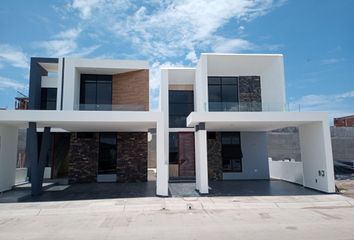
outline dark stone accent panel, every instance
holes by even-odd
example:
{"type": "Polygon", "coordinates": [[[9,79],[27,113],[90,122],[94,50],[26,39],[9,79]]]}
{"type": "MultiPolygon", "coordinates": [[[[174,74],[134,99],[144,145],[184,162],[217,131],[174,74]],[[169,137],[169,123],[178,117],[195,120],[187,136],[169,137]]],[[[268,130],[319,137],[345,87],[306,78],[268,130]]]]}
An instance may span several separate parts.
{"type": "Polygon", "coordinates": [[[99,133],[93,133],[91,137],[87,138],[78,138],[76,133],[71,133],[70,142],[68,166],[68,175],[69,183],[85,183],[96,182],[98,158],[99,150],[99,133]]]}
{"type": "Polygon", "coordinates": [[[240,76],[239,79],[239,95],[240,107],[240,111],[262,111],[261,89],[260,77],[258,76],[240,76]]]}
{"type": "Polygon", "coordinates": [[[222,156],[221,134],[218,131],[215,135],[215,139],[212,139],[208,138],[207,143],[207,147],[208,151],[207,155],[208,159],[208,178],[211,180],[222,180],[223,178],[222,156]]]}
{"type": "Polygon", "coordinates": [[[147,132],[128,132],[130,133],[119,132],[117,135],[118,146],[117,161],[117,182],[147,182],[147,160],[148,156],[147,141],[147,132]]]}

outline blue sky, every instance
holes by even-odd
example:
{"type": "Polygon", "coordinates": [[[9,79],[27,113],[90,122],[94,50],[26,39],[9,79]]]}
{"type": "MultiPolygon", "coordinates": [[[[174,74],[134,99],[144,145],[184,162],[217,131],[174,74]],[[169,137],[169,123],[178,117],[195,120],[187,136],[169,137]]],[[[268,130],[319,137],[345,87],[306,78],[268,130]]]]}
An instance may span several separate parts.
{"type": "Polygon", "coordinates": [[[193,0],[189,1],[175,0],[130,1],[126,0],[80,0],[30,1],[8,0],[0,4],[0,107],[13,108],[16,90],[28,93],[29,57],[34,56],[56,57],[70,56],[97,58],[138,59],[149,60],[151,68],[150,74],[152,101],[152,108],[156,110],[159,84],[159,66],[194,66],[201,52],[270,53],[284,53],[287,101],[292,106],[301,105],[301,110],[328,111],[331,117],[354,114],[354,0],[263,0],[193,0]]]}

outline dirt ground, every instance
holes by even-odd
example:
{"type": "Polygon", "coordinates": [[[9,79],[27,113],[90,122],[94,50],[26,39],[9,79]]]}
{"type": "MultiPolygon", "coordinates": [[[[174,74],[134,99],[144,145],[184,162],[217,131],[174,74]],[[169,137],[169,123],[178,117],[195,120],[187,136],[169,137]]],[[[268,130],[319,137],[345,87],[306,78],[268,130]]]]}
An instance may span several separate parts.
{"type": "Polygon", "coordinates": [[[354,180],[350,179],[346,179],[348,180],[336,180],[336,186],[339,191],[344,195],[349,197],[354,198],[354,180]]]}

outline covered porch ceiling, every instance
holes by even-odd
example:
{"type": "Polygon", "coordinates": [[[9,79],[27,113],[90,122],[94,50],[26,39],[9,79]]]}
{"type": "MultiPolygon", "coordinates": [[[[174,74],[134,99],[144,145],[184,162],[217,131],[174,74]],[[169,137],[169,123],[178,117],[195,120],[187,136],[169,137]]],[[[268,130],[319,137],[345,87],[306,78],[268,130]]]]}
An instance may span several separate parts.
{"type": "Polygon", "coordinates": [[[158,112],[150,112],[138,111],[134,112],[122,111],[51,111],[47,110],[43,111],[39,110],[9,110],[0,112],[0,125],[7,126],[11,126],[21,128],[27,128],[29,122],[36,122],[38,128],[49,127],[63,129],[70,132],[102,132],[106,131],[125,132],[145,132],[152,128],[156,128],[159,121],[160,121],[162,114],[158,112]]]}
{"type": "Polygon", "coordinates": [[[200,123],[205,123],[205,129],[209,131],[269,131],[281,128],[290,127],[298,127],[304,124],[316,122],[326,122],[328,115],[322,112],[205,112],[201,113],[193,112],[187,117],[187,127],[194,127],[200,123]]]}

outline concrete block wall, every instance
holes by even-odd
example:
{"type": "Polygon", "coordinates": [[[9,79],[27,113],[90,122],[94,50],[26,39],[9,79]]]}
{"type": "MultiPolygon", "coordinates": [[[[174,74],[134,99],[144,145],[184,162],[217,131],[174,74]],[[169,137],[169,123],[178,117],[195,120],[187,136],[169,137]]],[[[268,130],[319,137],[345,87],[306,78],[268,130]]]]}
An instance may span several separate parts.
{"type": "MultiPolygon", "coordinates": [[[[275,160],[288,159],[295,159],[295,161],[301,161],[300,145],[299,140],[299,134],[297,128],[286,128],[276,131],[268,132],[268,149],[269,157],[275,160]]],[[[331,132],[331,137],[333,157],[334,160],[354,160],[354,127],[332,127],[330,128],[331,132]]]]}
{"type": "Polygon", "coordinates": [[[354,127],[331,127],[331,138],[332,142],[333,158],[335,160],[354,160],[354,127]]]}
{"type": "Polygon", "coordinates": [[[268,156],[274,160],[293,159],[296,161],[301,161],[301,157],[299,139],[299,134],[297,128],[286,128],[270,132],[267,133],[268,137],[267,143],[268,149],[268,156]]]}

